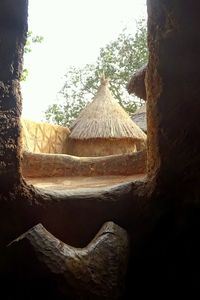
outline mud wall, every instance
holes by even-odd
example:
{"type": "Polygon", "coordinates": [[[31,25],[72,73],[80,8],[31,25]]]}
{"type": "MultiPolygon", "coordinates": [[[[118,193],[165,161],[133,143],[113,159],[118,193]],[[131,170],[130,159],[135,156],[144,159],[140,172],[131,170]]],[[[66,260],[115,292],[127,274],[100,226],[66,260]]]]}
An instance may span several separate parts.
{"type": "Polygon", "coordinates": [[[149,51],[150,51],[146,85],[147,85],[147,119],[149,131],[148,134],[148,168],[150,176],[157,176],[162,184],[172,187],[184,185],[185,182],[192,181],[196,181],[199,177],[200,163],[200,145],[198,137],[200,136],[200,124],[199,120],[200,110],[200,87],[199,83],[200,73],[200,58],[199,54],[200,48],[200,42],[198,30],[200,24],[199,11],[200,5],[198,1],[160,1],[152,1],[148,0],[148,27],[149,31],[148,36],[149,51]]]}
{"type": "Polygon", "coordinates": [[[136,141],[132,139],[96,139],[78,140],[69,138],[68,143],[68,152],[66,153],[73,155],[83,157],[88,157],[103,156],[120,154],[131,153],[145,149],[145,147],[146,141],[136,141]]]}
{"type": "Polygon", "coordinates": [[[26,38],[27,30],[27,1],[17,1],[13,18],[13,11],[11,8],[13,4],[13,1],[9,0],[0,2],[0,10],[2,13],[0,19],[0,100],[0,176],[1,188],[4,189],[9,188],[20,181],[20,124],[19,120],[21,113],[21,95],[19,81],[22,70],[23,48],[26,38]]]}
{"type": "Polygon", "coordinates": [[[24,177],[42,177],[65,176],[92,176],[115,175],[123,175],[142,174],[146,174],[146,151],[136,152],[136,153],[120,155],[116,155],[100,157],[92,158],[80,157],[76,157],[68,155],[57,155],[37,154],[25,152],[23,155],[22,166],[22,173],[24,177]]]}

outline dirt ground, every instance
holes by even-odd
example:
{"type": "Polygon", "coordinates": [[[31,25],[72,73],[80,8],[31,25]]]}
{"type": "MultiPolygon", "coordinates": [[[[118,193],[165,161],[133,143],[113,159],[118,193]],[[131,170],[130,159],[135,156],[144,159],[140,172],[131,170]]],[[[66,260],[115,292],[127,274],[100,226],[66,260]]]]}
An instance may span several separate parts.
{"type": "Polygon", "coordinates": [[[39,188],[43,188],[53,190],[66,190],[68,189],[87,188],[89,189],[94,188],[110,186],[122,183],[134,181],[143,179],[144,178],[144,174],[138,174],[140,175],[124,176],[110,176],[88,177],[56,177],[34,178],[26,178],[26,182],[35,186],[39,188]]]}

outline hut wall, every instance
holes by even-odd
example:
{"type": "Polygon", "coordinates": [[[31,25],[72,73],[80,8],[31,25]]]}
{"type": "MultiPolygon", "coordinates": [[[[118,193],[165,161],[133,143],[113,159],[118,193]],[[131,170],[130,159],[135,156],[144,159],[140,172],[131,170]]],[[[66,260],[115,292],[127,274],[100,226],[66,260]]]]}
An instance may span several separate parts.
{"type": "Polygon", "coordinates": [[[119,154],[132,153],[142,149],[145,146],[138,142],[133,141],[135,140],[129,139],[92,139],[82,140],[70,139],[69,137],[68,144],[68,154],[83,157],[92,157],[103,156],[119,154]]]}
{"type": "Polygon", "coordinates": [[[29,120],[21,119],[22,131],[22,147],[24,151],[36,153],[67,153],[67,139],[70,132],[68,128],[41,122],[34,122],[29,120]]]}

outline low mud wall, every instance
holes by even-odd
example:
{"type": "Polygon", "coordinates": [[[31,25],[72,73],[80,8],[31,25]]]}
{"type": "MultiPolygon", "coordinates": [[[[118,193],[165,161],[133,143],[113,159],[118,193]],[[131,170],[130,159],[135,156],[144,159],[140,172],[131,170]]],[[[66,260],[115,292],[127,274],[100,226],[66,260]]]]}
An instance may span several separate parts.
{"type": "Polygon", "coordinates": [[[24,177],[38,177],[81,176],[92,176],[115,175],[121,175],[144,174],[146,171],[146,151],[142,151],[130,154],[116,155],[100,157],[79,157],[61,154],[38,154],[34,153],[24,152],[22,162],[22,173],[24,177]]]}

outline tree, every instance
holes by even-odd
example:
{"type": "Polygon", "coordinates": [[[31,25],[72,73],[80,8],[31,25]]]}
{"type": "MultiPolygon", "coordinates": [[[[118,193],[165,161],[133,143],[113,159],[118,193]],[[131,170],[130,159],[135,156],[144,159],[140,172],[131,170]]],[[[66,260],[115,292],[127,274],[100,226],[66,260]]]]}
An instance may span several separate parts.
{"type": "Polygon", "coordinates": [[[103,72],[106,77],[110,77],[110,88],[114,96],[129,114],[134,112],[139,104],[140,106],[142,100],[127,94],[126,85],[132,74],[140,67],[147,62],[148,56],[146,36],[147,34],[146,26],[143,19],[137,23],[137,29],[135,35],[129,34],[125,28],[115,40],[110,42],[104,47],[100,49],[99,55],[95,64],[86,64],[83,68],[79,68],[72,66],[68,68],[65,77],[65,83],[60,93],[64,99],[64,103],[57,103],[49,106],[45,113],[46,120],[64,126],[70,126],[80,112],[96,93],[99,83],[99,78],[103,72]]]}
{"type": "MultiPolygon", "coordinates": [[[[32,31],[28,31],[27,36],[26,43],[24,49],[24,53],[26,54],[31,52],[32,50],[32,45],[37,43],[41,43],[42,42],[44,38],[43,37],[38,35],[34,36],[33,35],[32,31]]],[[[27,79],[28,73],[28,69],[26,68],[24,68],[22,73],[21,76],[21,81],[25,81],[27,79]]]]}

